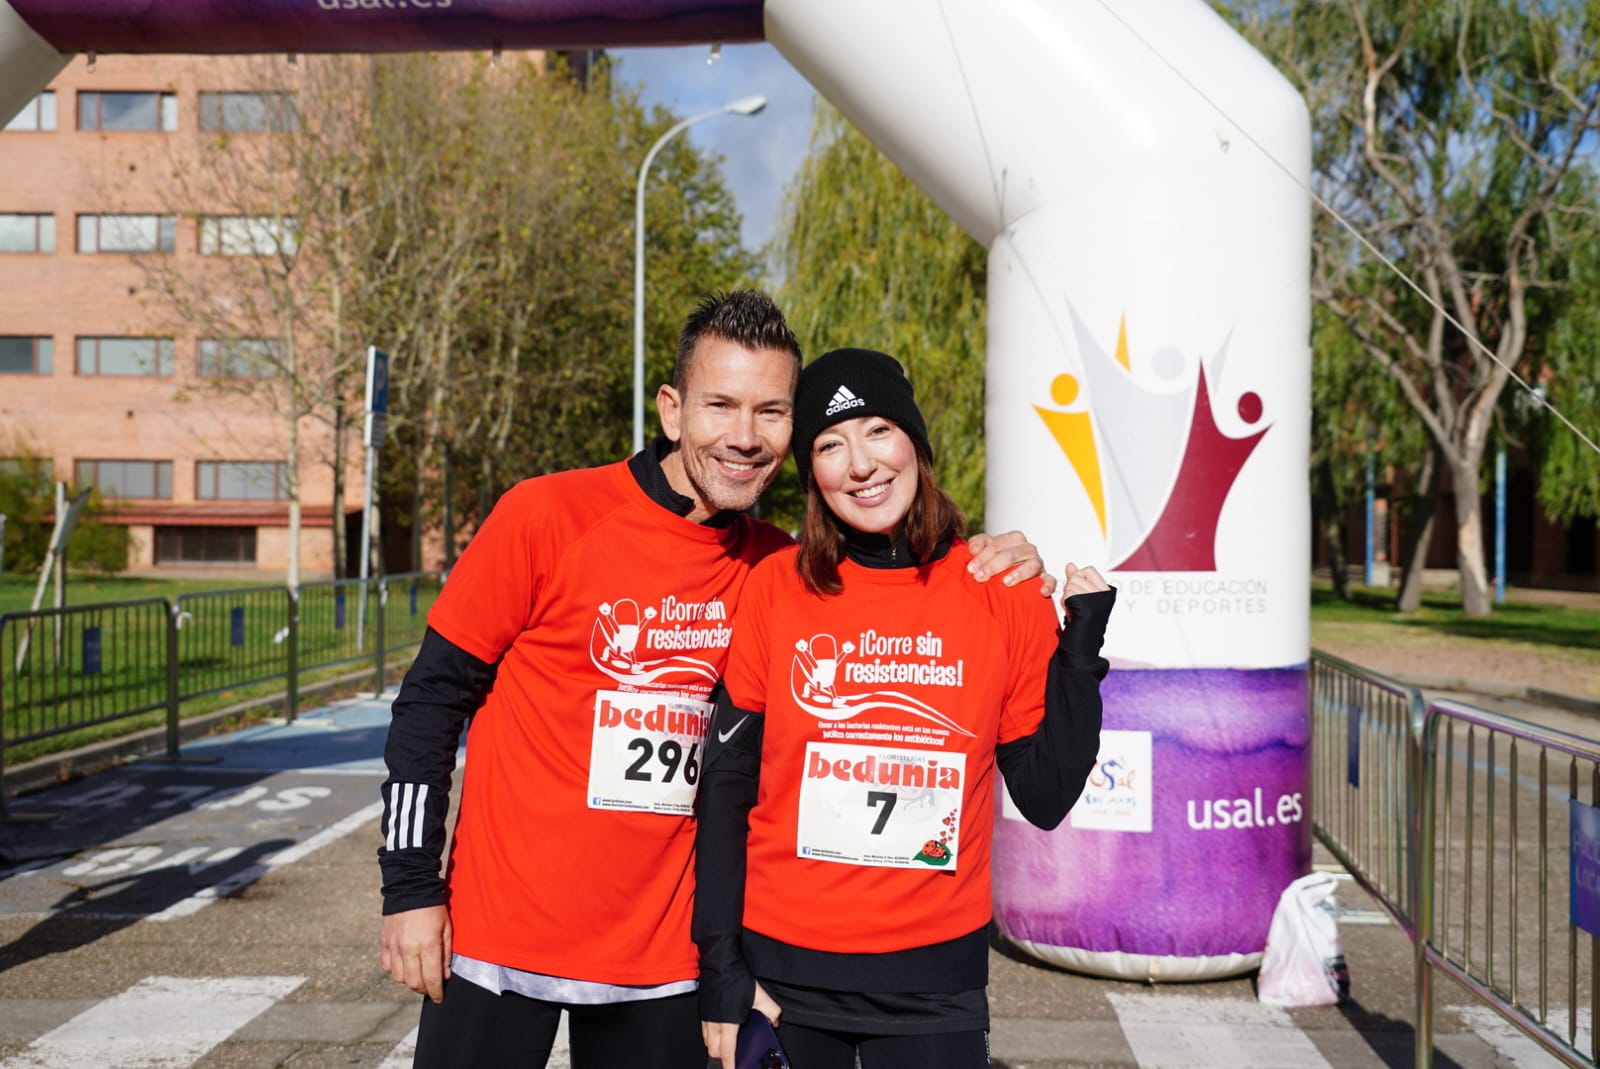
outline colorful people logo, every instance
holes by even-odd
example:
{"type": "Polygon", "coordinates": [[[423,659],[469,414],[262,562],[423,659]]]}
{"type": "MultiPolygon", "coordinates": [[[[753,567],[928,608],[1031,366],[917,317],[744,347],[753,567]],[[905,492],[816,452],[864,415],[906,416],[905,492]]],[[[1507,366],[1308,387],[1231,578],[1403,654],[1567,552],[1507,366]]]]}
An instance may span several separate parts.
{"type": "Polygon", "coordinates": [[[1115,352],[1107,355],[1073,310],[1072,319],[1083,363],[1083,382],[1071,374],[1058,374],[1051,384],[1051,407],[1034,406],[1067,458],[1090,500],[1116,571],[1215,571],[1216,530],[1224,504],[1244,465],[1271,425],[1262,425],[1264,406],[1260,395],[1247,389],[1236,397],[1233,416],[1220,421],[1211,401],[1212,382],[1222,382],[1227,353],[1227,340],[1209,360],[1192,359],[1173,347],[1158,349],[1141,362],[1136,374],[1127,339],[1126,320],[1120,322],[1115,352]],[[1230,424],[1244,433],[1228,434],[1221,424],[1230,424]]]}

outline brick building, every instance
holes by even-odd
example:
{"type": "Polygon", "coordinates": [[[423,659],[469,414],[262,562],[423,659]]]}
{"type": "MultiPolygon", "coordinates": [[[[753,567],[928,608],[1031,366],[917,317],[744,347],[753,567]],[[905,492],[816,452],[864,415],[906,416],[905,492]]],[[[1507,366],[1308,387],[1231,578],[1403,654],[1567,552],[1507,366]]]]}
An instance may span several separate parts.
{"type": "MultiPolygon", "coordinates": [[[[1504,568],[1506,581],[1513,586],[1600,591],[1600,521],[1584,518],[1562,526],[1546,515],[1538,499],[1536,462],[1520,449],[1510,454],[1505,489],[1504,528],[1504,568]]],[[[1373,514],[1373,549],[1379,580],[1399,584],[1404,560],[1405,532],[1391,520],[1390,482],[1405,475],[1389,471],[1376,489],[1373,514]]],[[[1455,581],[1457,563],[1454,489],[1447,471],[1441,475],[1441,488],[1423,566],[1444,583],[1455,581]]],[[[1367,518],[1365,502],[1357,499],[1349,504],[1344,519],[1344,560],[1357,571],[1366,559],[1367,518]]],[[[1491,480],[1480,497],[1485,563],[1492,584],[1496,568],[1496,493],[1492,478],[1495,463],[1492,452],[1483,465],[1491,480]]],[[[1322,569],[1333,561],[1320,523],[1314,523],[1313,565],[1322,569]]]]}
{"type": "MultiPolygon", "coordinates": [[[[185,321],[151,284],[150,263],[161,262],[180,272],[206,272],[209,257],[255,254],[261,220],[214,214],[204,205],[174,205],[161,180],[181,170],[205,137],[266,138],[295,115],[283,92],[261,92],[237,83],[244,68],[228,57],[117,56],[75,60],[0,133],[0,459],[27,450],[48,460],[53,477],[78,487],[97,486],[112,509],[108,519],[131,529],[130,566],[157,568],[226,565],[282,575],[290,557],[286,419],[258,398],[259,363],[250,359],[274,338],[206,337],[207,329],[185,321]]],[[[331,433],[322,422],[306,419],[300,422],[301,578],[309,580],[333,573],[333,524],[352,517],[334,517],[331,433]]],[[[354,450],[346,466],[349,505],[359,512],[361,454],[354,450]]]]}

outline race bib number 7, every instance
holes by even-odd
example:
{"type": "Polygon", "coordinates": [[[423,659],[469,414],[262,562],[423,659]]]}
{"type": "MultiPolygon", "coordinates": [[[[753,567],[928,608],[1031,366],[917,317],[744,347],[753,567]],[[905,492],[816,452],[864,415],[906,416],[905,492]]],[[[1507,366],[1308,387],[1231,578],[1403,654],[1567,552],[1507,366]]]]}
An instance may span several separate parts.
{"type": "Polygon", "coordinates": [[[674,695],[602,691],[596,694],[588,789],[588,807],[678,815],[692,815],[706,730],[713,708],[710,703],[674,695]]]}
{"type": "Polygon", "coordinates": [[[815,742],[807,744],[797,820],[797,854],[801,857],[856,865],[956,871],[966,757],[963,753],[815,742]]]}

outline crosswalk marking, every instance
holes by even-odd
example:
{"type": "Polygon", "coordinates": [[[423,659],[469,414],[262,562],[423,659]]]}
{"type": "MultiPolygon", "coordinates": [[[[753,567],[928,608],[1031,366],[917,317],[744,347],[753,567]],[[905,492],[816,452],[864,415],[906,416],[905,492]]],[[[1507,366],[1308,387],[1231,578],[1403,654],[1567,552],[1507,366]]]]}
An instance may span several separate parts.
{"type": "MultiPolygon", "coordinates": [[[[305,977],[285,976],[175,978],[159,976],[146,978],[125,991],[96,1004],[35,1040],[27,1049],[0,1061],[0,1069],[189,1069],[211,1051],[300,986],[305,977]]],[[[1106,992],[1106,997],[1138,1069],[1198,1069],[1224,1065],[1234,1069],[1331,1069],[1331,1065],[1285,1009],[1245,999],[1171,994],[1106,992]]],[[[1496,1053],[1496,1064],[1512,1069],[1557,1069],[1562,1064],[1489,1009],[1479,1006],[1444,1007],[1496,1053]]],[[[377,1069],[410,1069],[415,1053],[418,1031],[414,1028],[380,1062],[377,1069]]],[[[547,1069],[571,1069],[567,1023],[564,1015],[547,1069]]],[[[1578,1048],[1587,1049],[1592,1021],[1584,1010],[1578,1020],[1578,1048]]],[[[1565,1014],[1552,1013],[1549,1027],[1565,1035],[1565,1014]]]]}
{"type": "Polygon", "coordinates": [[[1239,1069],[1331,1069],[1330,1065],[1283,1008],[1241,1000],[1158,994],[1106,993],[1140,1069],[1183,1069],[1224,1065],[1239,1069]]]}
{"type": "Polygon", "coordinates": [[[304,976],[259,976],[194,978],[148,977],[121,994],[96,1004],[40,1038],[22,1052],[0,1063],[0,1069],[184,1069],[304,982],[304,976]]]}
{"type": "Polygon", "coordinates": [[[377,1069],[411,1069],[413,1062],[418,1034],[418,1028],[413,1028],[411,1032],[393,1049],[379,1065],[377,1069]]]}
{"type": "Polygon", "coordinates": [[[571,1069],[569,1040],[568,1033],[568,1015],[564,1012],[562,1016],[553,1048],[547,1064],[547,1069],[571,1069]]]}

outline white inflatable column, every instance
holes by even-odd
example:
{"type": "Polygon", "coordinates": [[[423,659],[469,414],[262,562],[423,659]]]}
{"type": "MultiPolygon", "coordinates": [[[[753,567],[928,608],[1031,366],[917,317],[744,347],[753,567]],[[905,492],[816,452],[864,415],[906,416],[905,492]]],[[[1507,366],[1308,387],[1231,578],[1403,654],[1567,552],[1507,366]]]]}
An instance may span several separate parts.
{"type": "Polygon", "coordinates": [[[71,57],[55,50],[25,24],[6,0],[0,0],[0,126],[5,126],[65,66],[71,57]]]}
{"type": "MultiPolygon", "coordinates": [[[[1306,666],[1309,655],[1309,198],[1309,123],[1303,103],[1286,81],[1200,0],[767,0],[767,36],[802,73],[990,252],[987,373],[988,528],[1025,530],[1057,571],[1067,561],[1100,566],[1120,589],[1106,652],[1112,660],[1099,765],[1064,827],[1044,834],[1004,807],[995,840],[996,919],[1006,936],[1042,959],[1112,976],[1182,978],[1224,975],[1256,965],[1279,891],[1310,866],[1306,666]]],[[[828,343],[873,345],[873,338],[837,338],[828,343]]]]}

